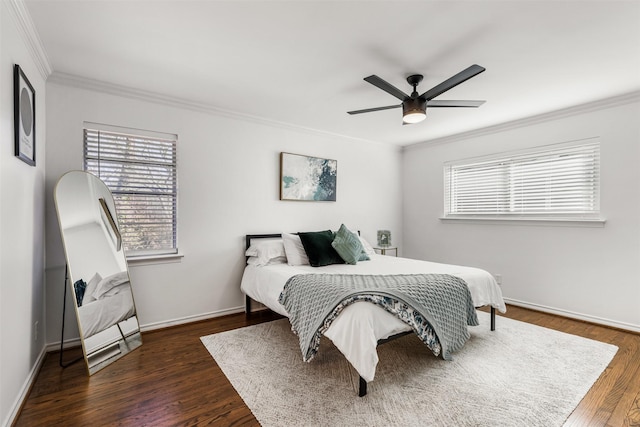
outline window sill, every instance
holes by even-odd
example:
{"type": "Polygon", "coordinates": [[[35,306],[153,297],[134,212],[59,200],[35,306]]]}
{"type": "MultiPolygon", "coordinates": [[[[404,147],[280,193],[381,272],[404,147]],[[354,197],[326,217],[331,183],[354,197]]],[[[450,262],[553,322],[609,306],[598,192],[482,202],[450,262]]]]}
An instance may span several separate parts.
{"type": "Polygon", "coordinates": [[[467,217],[440,217],[439,219],[444,222],[453,222],[473,224],[485,224],[508,225],[543,226],[572,227],[586,227],[601,228],[605,226],[606,219],[602,218],[527,218],[520,217],[510,218],[467,217]]]}
{"type": "Polygon", "coordinates": [[[127,258],[127,262],[129,267],[133,267],[158,264],[175,263],[180,263],[185,254],[179,253],[174,254],[150,255],[136,256],[127,258]]]}

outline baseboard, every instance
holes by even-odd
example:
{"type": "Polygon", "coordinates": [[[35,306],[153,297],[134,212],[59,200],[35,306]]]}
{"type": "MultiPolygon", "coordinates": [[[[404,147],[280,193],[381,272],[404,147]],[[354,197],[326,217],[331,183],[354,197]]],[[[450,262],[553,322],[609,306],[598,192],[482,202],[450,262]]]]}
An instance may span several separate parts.
{"type": "Polygon", "coordinates": [[[517,300],[508,298],[504,298],[505,302],[512,305],[557,315],[596,324],[615,328],[636,333],[640,333],[640,325],[636,325],[584,314],[542,305],[517,300]]]}
{"type": "Polygon", "coordinates": [[[15,400],[7,417],[3,422],[2,426],[10,426],[15,422],[28,395],[37,377],[44,360],[47,353],[47,347],[43,347],[28,375],[20,391],[15,400]]]}
{"type": "MultiPolygon", "coordinates": [[[[191,316],[153,323],[148,323],[140,326],[141,332],[145,332],[185,324],[210,319],[227,315],[240,313],[244,312],[244,307],[236,307],[198,315],[191,316]]],[[[82,345],[79,337],[73,339],[65,340],[64,345],[64,350],[79,347],[82,345]]],[[[45,352],[55,352],[60,350],[60,342],[48,343],[45,349],[45,352]]]]}
{"type": "MultiPolygon", "coordinates": [[[[82,344],[79,337],[77,338],[69,339],[64,341],[64,350],[80,347],[82,346],[82,344]]],[[[60,349],[60,341],[52,343],[48,343],[45,349],[47,353],[48,352],[58,352],[60,349]]]]}
{"type": "Polygon", "coordinates": [[[190,323],[224,316],[232,314],[243,313],[245,308],[241,306],[222,310],[191,316],[184,317],[161,322],[149,323],[140,326],[141,331],[144,332],[190,323]]]}
{"type": "MultiPolygon", "coordinates": [[[[509,298],[504,298],[505,302],[512,305],[557,315],[593,323],[630,331],[640,333],[640,326],[584,314],[556,308],[522,301],[509,298]]],[[[198,315],[183,317],[161,322],[149,323],[140,326],[141,332],[145,332],[214,318],[232,314],[243,313],[245,308],[241,306],[198,315]]],[[[81,346],[80,338],[65,341],[65,349],[81,346]]],[[[60,346],[60,342],[48,344],[44,351],[49,352],[58,351],[60,346]]],[[[266,310],[266,307],[252,300],[252,312],[256,312],[266,310]]]]}

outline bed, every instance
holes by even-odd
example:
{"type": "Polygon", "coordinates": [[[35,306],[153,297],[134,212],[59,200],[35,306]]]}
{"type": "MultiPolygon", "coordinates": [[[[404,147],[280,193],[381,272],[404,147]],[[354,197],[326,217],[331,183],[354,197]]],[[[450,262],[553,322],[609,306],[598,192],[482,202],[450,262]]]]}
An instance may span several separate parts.
{"type": "MultiPolygon", "coordinates": [[[[289,313],[280,302],[280,296],[287,282],[294,276],[313,274],[344,275],[390,275],[439,274],[455,276],[467,283],[475,307],[487,306],[491,308],[491,329],[495,330],[495,310],[507,311],[500,288],[491,274],[478,268],[436,263],[397,257],[378,255],[364,239],[360,238],[369,260],[353,264],[334,264],[318,267],[306,265],[302,259],[290,262],[291,252],[282,251],[281,245],[290,248],[291,234],[246,235],[247,261],[240,287],[246,298],[246,312],[251,313],[251,300],[260,302],[273,311],[287,317],[289,313]],[[255,249],[262,247],[262,252],[255,249]]],[[[323,333],[342,353],[360,375],[360,396],[366,395],[366,383],[374,380],[378,359],[376,348],[378,344],[412,332],[412,328],[397,317],[377,305],[366,302],[356,302],[343,309],[323,333]]],[[[299,248],[296,256],[303,257],[299,248]]]]}

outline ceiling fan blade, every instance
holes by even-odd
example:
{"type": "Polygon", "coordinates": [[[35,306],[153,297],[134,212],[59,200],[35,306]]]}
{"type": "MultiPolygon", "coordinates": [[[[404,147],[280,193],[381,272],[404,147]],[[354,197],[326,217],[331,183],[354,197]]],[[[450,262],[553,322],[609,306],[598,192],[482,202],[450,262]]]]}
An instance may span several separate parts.
{"type": "Polygon", "coordinates": [[[485,68],[475,64],[471,66],[427,91],[420,96],[428,101],[451,89],[469,79],[485,71],[485,68]]]}
{"type": "Polygon", "coordinates": [[[378,107],[360,110],[350,111],[346,113],[353,115],[354,114],[358,114],[371,112],[390,109],[398,108],[402,106],[402,104],[397,104],[399,105],[386,106],[382,107],[378,107]]]}
{"type": "Polygon", "coordinates": [[[410,96],[402,91],[379,77],[375,75],[371,75],[363,79],[370,83],[388,93],[402,101],[403,101],[410,96]]]}
{"type": "Polygon", "coordinates": [[[487,101],[456,100],[432,100],[427,102],[427,108],[440,107],[479,107],[487,101]]]}

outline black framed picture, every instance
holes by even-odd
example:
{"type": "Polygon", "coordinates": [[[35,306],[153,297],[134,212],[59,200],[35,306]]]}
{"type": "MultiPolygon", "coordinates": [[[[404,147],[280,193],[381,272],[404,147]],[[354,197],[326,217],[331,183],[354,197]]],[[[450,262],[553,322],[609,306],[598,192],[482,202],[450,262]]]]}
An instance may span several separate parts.
{"type": "Polygon", "coordinates": [[[379,247],[387,247],[391,245],[391,232],[388,230],[378,230],[377,233],[377,242],[379,247]]]}
{"type": "Polygon", "coordinates": [[[32,166],[36,166],[36,148],[35,127],[36,123],[35,108],[35,90],[18,64],[14,64],[14,121],[15,143],[15,155],[26,163],[32,166]]]}

